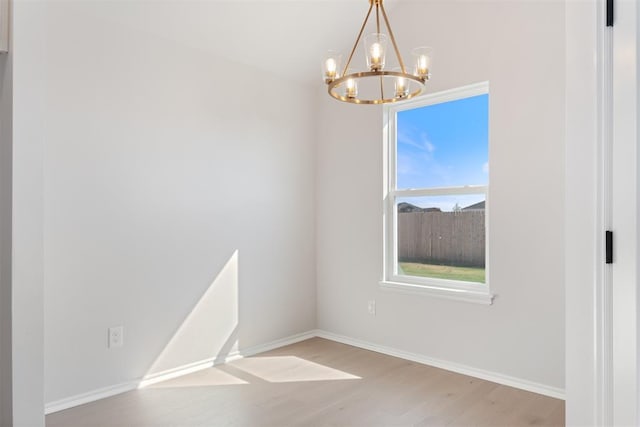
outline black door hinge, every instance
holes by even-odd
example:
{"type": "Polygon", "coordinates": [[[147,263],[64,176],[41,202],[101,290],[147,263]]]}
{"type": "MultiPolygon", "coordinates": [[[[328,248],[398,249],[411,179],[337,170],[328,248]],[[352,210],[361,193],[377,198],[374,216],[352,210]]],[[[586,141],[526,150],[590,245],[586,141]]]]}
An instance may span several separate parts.
{"type": "Polygon", "coordinates": [[[613,262],[613,232],[608,230],[607,229],[605,236],[605,260],[606,264],[612,264],[613,262]]]}
{"type": "Polygon", "coordinates": [[[613,27],[614,17],[614,0],[606,0],[606,26],[609,27],[613,27]]]}

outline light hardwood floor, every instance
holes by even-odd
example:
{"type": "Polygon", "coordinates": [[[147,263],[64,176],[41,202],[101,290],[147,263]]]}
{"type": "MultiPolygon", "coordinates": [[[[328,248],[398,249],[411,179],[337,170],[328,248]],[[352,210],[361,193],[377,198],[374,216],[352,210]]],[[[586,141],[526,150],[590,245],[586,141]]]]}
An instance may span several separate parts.
{"type": "Polygon", "coordinates": [[[552,398],[318,338],[302,342],[106,399],[48,415],[45,422],[48,427],[131,426],[370,426],[488,426],[564,425],[564,401],[552,398]]]}

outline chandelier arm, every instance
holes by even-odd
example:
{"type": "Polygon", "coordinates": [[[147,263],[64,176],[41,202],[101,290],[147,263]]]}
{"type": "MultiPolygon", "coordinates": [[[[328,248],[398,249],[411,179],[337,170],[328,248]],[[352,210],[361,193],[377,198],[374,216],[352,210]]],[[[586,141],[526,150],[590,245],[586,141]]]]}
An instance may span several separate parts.
{"type": "Polygon", "coordinates": [[[371,4],[361,28],[349,57],[343,71],[342,76],[346,75],[348,68],[353,57],[366,25],[373,8],[374,4],[372,2],[371,4]]]}
{"type": "Polygon", "coordinates": [[[392,30],[383,4],[380,4],[380,6],[383,16],[386,25],[395,51],[397,57],[401,67],[402,72],[406,74],[406,70],[404,62],[399,52],[394,35],[392,30]]]}

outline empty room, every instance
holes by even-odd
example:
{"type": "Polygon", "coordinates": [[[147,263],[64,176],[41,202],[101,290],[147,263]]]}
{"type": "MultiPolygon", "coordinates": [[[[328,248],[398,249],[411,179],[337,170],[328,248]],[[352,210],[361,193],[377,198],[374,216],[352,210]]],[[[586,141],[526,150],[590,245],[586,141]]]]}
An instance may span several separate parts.
{"type": "Polygon", "coordinates": [[[139,426],[403,426],[638,425],[638,342],[638,117],[639,6],[632,0],[2,0],[0,8],[0,426],[32,427],[139,426]]]}

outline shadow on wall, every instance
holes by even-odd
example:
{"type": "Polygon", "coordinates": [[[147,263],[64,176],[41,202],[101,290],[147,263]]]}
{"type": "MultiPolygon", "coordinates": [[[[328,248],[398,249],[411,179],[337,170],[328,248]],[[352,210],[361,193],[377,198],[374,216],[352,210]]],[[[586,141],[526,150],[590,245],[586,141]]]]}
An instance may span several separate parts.
{"type": "Polygon", "coordinates": [[[184,373],[185,369],[197,369],[205,364],[212,364],[222,362],[231,354],[237,352],[239,344],[238,337],[238,251],[236,250],[229,259],[161,352],[148,370],[140,386],[151,384],[154,379],[161,376],[165,379],[174,372],[184,373]]]}

